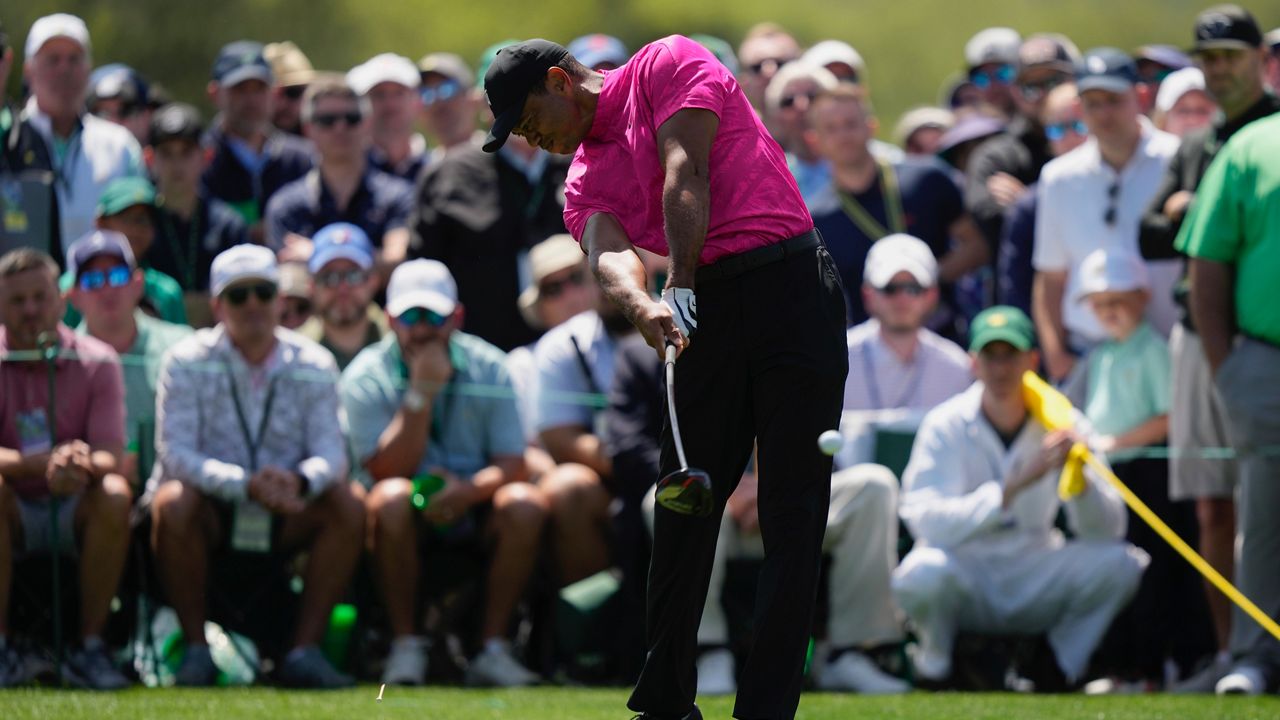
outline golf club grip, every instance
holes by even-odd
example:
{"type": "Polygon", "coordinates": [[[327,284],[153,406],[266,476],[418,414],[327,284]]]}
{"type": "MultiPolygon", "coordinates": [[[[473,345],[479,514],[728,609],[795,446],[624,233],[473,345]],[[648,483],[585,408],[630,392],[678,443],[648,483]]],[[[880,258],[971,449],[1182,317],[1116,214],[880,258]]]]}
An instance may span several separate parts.
{"type": "Polygon", "coordinates": [[[676,347],[669,342],[666,346],[666,361],[665,368],[667,401],[673,440],[681,469],[688,467],[678,423],[674,393],[674,379],[676,347]]]}

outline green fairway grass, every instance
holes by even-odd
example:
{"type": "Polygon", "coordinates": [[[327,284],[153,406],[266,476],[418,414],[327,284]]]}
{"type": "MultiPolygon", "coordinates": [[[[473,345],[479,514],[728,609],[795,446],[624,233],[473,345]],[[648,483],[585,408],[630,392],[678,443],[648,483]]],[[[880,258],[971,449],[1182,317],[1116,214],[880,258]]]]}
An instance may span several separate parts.
{"type": "MultiPolygon", "coordinates": [[[[450,688],[387,688],[382,702],[377,702],[378,686],[362,686],[353,690],[333,692],[298,692],[269,689],[153,690],[138,688],[116,694],[26,689],[0,691],[0,716],[8,720],[46,719],[151,718],[227,718],[233,720],[294,720],[408,718],[419,720],[622,720],[632,717],[625,707],[626,690],[546,688],[502,691],[487,691],[450,688]]],[[[802,699],[797,720],[859,719],[924,720],[1274,720],[1280,717],[1280,698],[1229,698],[1159,695],[1114,697],[1036,696],[946,693],[883,697],[806,693],[802,699]]],[[[730,718],[732,699],[718,698],[700,702],[705,718],[730,718]]]]}

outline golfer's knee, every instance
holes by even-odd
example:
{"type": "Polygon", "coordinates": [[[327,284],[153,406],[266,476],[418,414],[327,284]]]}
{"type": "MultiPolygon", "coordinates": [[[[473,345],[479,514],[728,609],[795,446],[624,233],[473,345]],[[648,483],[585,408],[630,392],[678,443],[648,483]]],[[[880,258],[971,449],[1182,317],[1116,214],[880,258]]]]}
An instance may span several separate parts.
{"type": "Polygon", "coordinates": [[[494,495],[493,503],[498,532],[538,533],[550,514],[550,503],[545,493],[535,486],[528,483],[518,482],[502,486],[494,495]]]}
{"type": "Polygon", "coordinates": [[[574,462],[560,465],[541,479],[537,486],[545,495],[552,513],[559,521],[602,518],[607,513],[610,500],[610,495],[604,487],[598,474],[586,466],[574,462]]]}

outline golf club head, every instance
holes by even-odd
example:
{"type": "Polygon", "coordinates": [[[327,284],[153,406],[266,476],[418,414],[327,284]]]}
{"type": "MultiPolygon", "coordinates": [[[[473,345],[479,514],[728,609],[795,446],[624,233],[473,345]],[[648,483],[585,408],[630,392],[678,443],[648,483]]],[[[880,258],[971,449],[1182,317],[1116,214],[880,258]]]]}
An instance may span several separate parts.
{"type": "Polygon", "coordinates": [[[684,467],[662,478],[657,484],[656,502],[669,510],[681,514],[702,517],[710,515],[714,505],[714,500],[710,478],[707,472],[694,468],[684,467]]]}

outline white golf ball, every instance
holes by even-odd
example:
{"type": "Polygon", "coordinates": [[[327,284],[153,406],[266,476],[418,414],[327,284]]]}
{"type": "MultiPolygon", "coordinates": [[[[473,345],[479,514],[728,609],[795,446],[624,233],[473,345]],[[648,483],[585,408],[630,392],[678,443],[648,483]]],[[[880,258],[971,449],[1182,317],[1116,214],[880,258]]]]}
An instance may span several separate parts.
{"type": "Polygon", "coordinates": [[[820,450],[828,456],[832,456],[840,450],[844,442],[844,438],[838,430],[831,429],[821,433],[818,439],[818,445],[820,450]]]}

